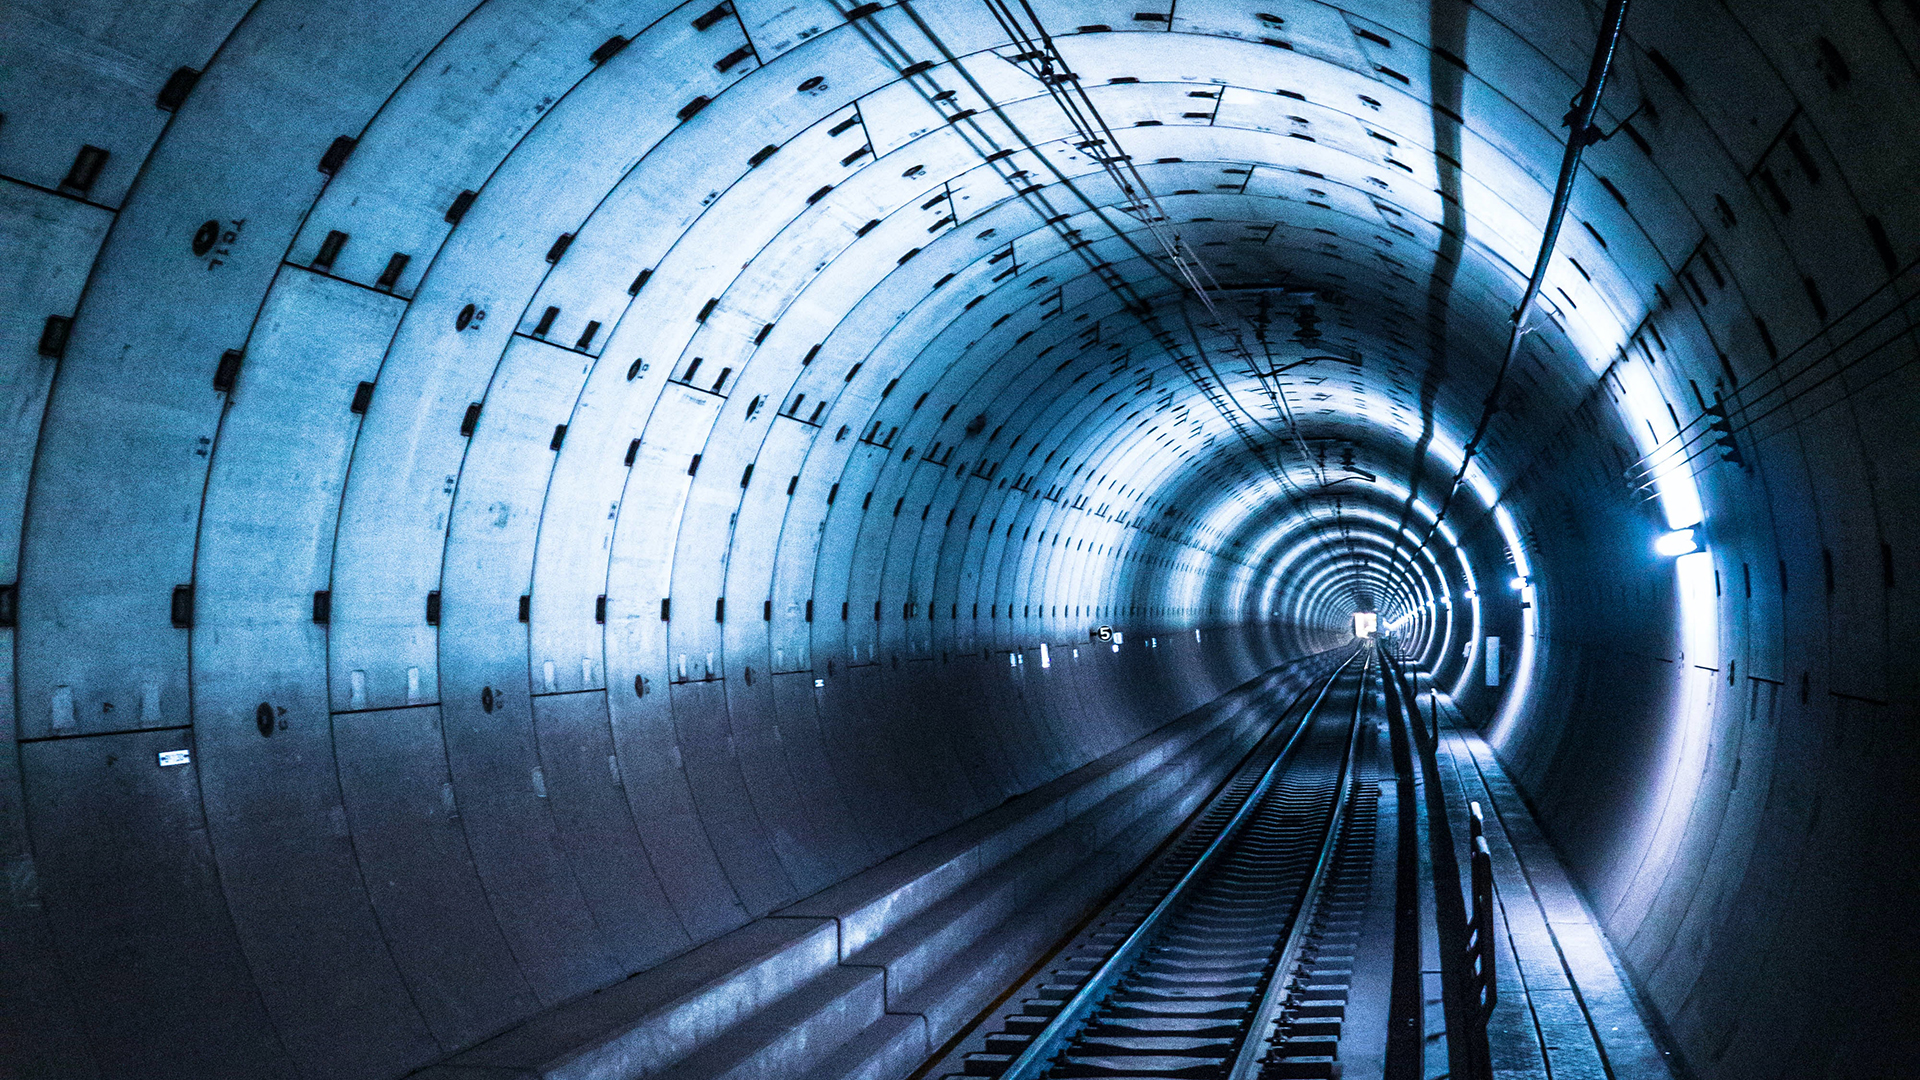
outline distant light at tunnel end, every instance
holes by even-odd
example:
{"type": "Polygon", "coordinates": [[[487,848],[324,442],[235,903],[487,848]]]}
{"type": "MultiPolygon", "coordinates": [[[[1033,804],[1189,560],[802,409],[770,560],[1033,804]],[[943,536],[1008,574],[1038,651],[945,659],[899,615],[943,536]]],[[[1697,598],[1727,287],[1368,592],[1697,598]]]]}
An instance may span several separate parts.
{"type": "Polygon", "coordinates": [[[1673,557],[1682,556],[1697,550],[1699,546],[1695,538],[1695,529],[1685,528],[1667,532],[1656,539],[1653,546],[1655,551],[1662,556],[1673,557]]]}

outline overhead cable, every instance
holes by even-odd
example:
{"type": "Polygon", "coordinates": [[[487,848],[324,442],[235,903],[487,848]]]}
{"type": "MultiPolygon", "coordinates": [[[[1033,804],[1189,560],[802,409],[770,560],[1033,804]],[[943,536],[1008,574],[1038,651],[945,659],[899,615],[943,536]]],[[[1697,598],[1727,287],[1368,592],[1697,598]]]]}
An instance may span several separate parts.
{"type": "Polygon", "coordinates": [[[1464,446],[1462,461],[1421,545],[1428,543],[1444,519],[1474,460],[1498,405],[1507,374],[1528,332],[1528,316],[1542,288],[1564,218],[1585,147],[1606,137],[1593,125],[1624,25],[1628,0],[1609,0],[1602,17],[1602,27],[1585,82],[1563,122],[1569,129],[1554,196],[1535,263],[1523,296],[1511,316],[1511,329],[1508,343],[1474,432],[1464,446]]]}

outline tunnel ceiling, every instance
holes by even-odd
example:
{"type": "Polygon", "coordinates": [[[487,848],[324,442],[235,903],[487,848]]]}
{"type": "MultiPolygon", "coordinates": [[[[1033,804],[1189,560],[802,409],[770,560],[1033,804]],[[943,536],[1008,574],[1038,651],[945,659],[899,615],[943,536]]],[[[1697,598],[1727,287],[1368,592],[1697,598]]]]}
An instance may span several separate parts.
{"type": "MultiPolygon", "coordinates": [[[[220,100],[223,62],[196,86],[150,171],[153,186],[189,172],[208,196],[136,203],[108,247],[106,270],[136,236],[217,230],[204,278],[156,284],[108,337],[129,335],[140,320],[171,346],[203,352],[273,330],[275,317],[347,320],[372,395],[343,500],[339,560],[375,564],[332,590],[334,605],[431,590],[457,549],[463,512],[541,521],[523,534],[564,564],[609,540],[575,521],[625,499],[628,536],[671,526],[636,507],[620,455],[636,436],[642,470],[696,474],[677,543],[696,552],[743,520],[787,547],[812,523],[887,509],[950,529],[949,511],[1098,553],[1022,595],[1073,626],[1123,613],[1226,616],[1223,596],[1156,599],[1172,550],[1245,564],[1275,526],[1383,530],[1347,508],[1374,504],[1424,535],[1489,391],[1551,192],[1565,112],[1597,30],[1578,14],[1408,5],[1360,15],[1309,4],[1185,4],[1172,14],[1104,4],[1041,5],[1009,25],[994,6],[956,3],[878,9],[583,6],[547,23],[490,24],[484,7],[400,79],[363,132],[297,131],[308,77],[361,94],[418,57],[404,34],[337,69],[266,46],[234,64],[280,64],[274,128],[204,133],[234,151],[211,163],[187,148],[197,109],[220,100]],[[456,437],[473,403],[477,430],[514,424],[513,452],[456,437]],[[286,260],[265,308],[226,302],[227,289],[258,288],[286,260]],[[268,185],[318,187],[312,206],[261,201],[268,185]],[[565,423],[551,469],[522,457],[565,423]],[[277,162],[339,157],[307,178],[277,162]],[[1055,51],[1009,39],[1046,28],[1055,51]],[[1150,555],[1129,529],[1173,545],[1150,555]]],[[[1646,301],[1619,257],[1651,258],[1651,241],[1591,182],[1576,197],[1574,215],[1502,415],[1565,413],[1590,374],[1577,340],[1602,341],[1646,301]]],[[[699,607],[764,586],[669,553],[625,582],[614,582],[533,584],[534,602],[647,607],[672,594],[699,607]]],[[[939,536],[895,526],[880,597],[865,583],[774,583],[783,616],[805,601],[917,613],[931,603],[939,536]]],[[[1529,452],[1508,423],[1494,424],[1481,457],[1494,476],[1529,452]]],[[[202,432],[217,403],[200,394],[178,423],[202,432]]],[[[1637,100],[1630,64],[1607,103],[1637,100]]],[[[99,437],[80,417],[52,437],[99,437]]],[[[92,391],[137,394],[140,375],[92,391]]],[[[990,615],[1017,597],[988,585],[990,615]]]]}
{"type": "MultiPolygon", "coordinates": [[[[1338,525],[1343,503],[1403,499],[1414,477],[1432,500],[1454,465],[1426,452],[1434,431],[1457,448],[1488,391],[1550,182],[1557,132],[1467,73],[1472,60],[1385,27],[1309,6],[1290,13],[1182,10],[1177,17],[1080,7],[1038,15],[1059,36],[1059,71],[984,5],[874,11],[848,23],[820,9],[821,26],[747,26],[754,56],[736,38],[698,30],[688,57],[721,50],[688,118],[623,173],[574,241],[594,262],[555,267],[521,320],[553,341],[571,341],[590,322],[617,326],[607,352],[635,351],[696,387],[729,372],[732,394],[819,419],[823,431],[970,461],[976,473],[1119,520],[1167,525],[1183,540],[1237,546],[1246,518],[1293,512],[1338,525]],[[1185,287],[1164,251],[1170,240],[1194,254],[1203,288],[1185,287]],[[662,275],[630,303],[614,287],[628,270],[662,275]],[[631,215],[656,212],[666,190],[683,195],[675,227],[631,215]],[[1484,118],[1491,142],[1458,120],[1464,109],[1484,118]],[[625,337],[636,311],[647,312],[648,337],[625,337]],[[1375,485],[1381,475],[1400,482],[1397,496],[1375,485]]],[[[1491,66],[1552,62],[1503,27],[1476,37],[1491,66]]],[[[1556,406],[1571,396],[1579,368],[1549,376],[1540,344],[1524,377],[1556,406]]],[[[1563,283],[1599,306],[1602,287],[1632,299],[1594,234],[1586,261],[1603,273],[1603,285],[1563,283]]],[[[596,79],[659,78],[653,53],[631,47],[634,64],[610,61],[596,79]]],[[[1570,361],[1577,355],[1556,326],[1541,336],[1570,361]]],[[[1578,88],[1562,73],[1547,102],[1578,88]]],[[[1430,28],[1467,39],[1464,8],[1458,25],[1430,28]]]]}

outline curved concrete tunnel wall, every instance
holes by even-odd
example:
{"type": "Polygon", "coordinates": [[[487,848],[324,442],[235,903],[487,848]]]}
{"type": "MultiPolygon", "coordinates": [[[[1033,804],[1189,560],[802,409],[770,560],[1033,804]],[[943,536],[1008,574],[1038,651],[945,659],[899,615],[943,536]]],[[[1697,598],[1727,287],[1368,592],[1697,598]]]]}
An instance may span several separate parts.
{"type": "Polygon", "coordinates": [[[1914,1052],[1913,818],[1916,463],[1914,97],[1920,26],[1910,5],[1783,11],[1749,3],[1638,5],[1582,172],[1532,333],[1444,524],[1434,523],[1493,378],[1551,195],[1565,112],[1593,46],[1595,14],[1573,4],[1057,3],[1035,8],[1182,237],[1229,290],[1266,361],[1307,361],[1285,384],[1294,431],[1224,419],[1260,414],[1263,387],[1233,370],[1233,342],[1181,288],[982,4],[890,5],[851,23],[829,4],[262,4],[14,4],[7,9],[0,153],[7,259],[6,561],[15,756],[0,771],[9,888],[1,1013],[22,1075],[395,1076],[778,908],[1131,740],[1283,659],[1345,644],[1350,613],[1376,608],[1490,732],[1689,1065],[1702,1076],[1902,1073],[1914,1052]],[[1724,398],[1744,465],[1722,461],[1702,413],[1724,398]],[[1695,526],[1705,552],[1671,561],[1649,547],[1667,527],[1695,526]],[[1488,688],[1477,651],[1488,634],[1506,641],[1507,678],[1488,688]],[[1625,476],[1645,454],[1660,463],[1651,501],[1625,476]]]}

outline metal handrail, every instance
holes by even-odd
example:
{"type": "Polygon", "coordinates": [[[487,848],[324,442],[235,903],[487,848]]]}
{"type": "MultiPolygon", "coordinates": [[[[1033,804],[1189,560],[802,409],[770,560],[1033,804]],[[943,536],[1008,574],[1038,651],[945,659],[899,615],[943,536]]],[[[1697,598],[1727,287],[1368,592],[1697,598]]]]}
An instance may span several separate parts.
{"type": "Polygon", "coordinates": [[[1201,855],[1147,915],[1029,1043],[1001,1075],[1003,1080],[1032,1080],[1070,1039],[1080,1024],[1131,965],[1186,890],[1208,869],[1269,789],[1296,744],[1341,673],[1363,654],[1358,650],[1331,675],[1286,742],[1242,804],[1201,855]]]}
{"type": "MultiPolygon", "coordinates": [[[[1439,794],[1442,788],[1438,767],[1438,713],[1435,709],[1431,735],[1415,713],[1410,719],[1419,769],[1427,775],[1425,798],[1429,833],[1435,926],[1442,951],[1441,975],[1448,1028],[1447,1052],[1454,1076],[1480,1078],[1492,1076],[1488,1046],[1488,1023],[1497,995],[1493,925],[1495,914],[1490,858],[1483,833],[1484,817],[1470,812],[1469,865],[1459,866],[1448,810],[1439,794]],[[1460,890],[1462,870],[1467,871],[1472,908],[1463,903],[1460,890]]],[[[1404,699],[1407,682],[1404,668],[1396,668],[1404,699]]]]}

